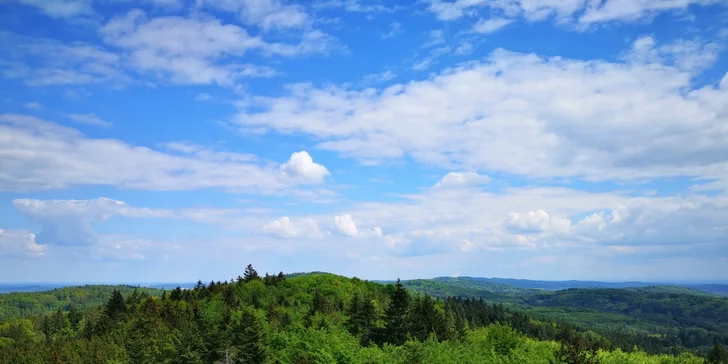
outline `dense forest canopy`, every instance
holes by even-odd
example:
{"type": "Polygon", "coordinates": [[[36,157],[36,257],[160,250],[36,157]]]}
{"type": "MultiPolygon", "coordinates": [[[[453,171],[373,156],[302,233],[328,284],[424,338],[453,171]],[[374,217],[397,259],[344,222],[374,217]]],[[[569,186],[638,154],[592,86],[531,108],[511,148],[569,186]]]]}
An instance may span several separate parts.
{"type": "Polygon", "coordinates": [[[5,310],[6,316],[0,319],[0,363],[431,363],[727,363],[724,307],[712,298],[680,294],[627,291],[616,293],[600,290],[572,290],[518,296],[527,303],[543,301],[543,308],[576,302],[586,310],[609,309],[619,314],[635,305],[646,311],[641,298],[653,300],[652,313],[660,315],[668,301],[685,310],[670,313],[682,325],[707,332],[714,342],[705,343],[696,330],[686,341],[673,333],[655,335],[570,324],[508,303],[497,303],[481,298],[451,296],[440,298],[409,290],[400,282],[385,285],[323,273],[284,275],[259,275],[250,264],[242,276],[228,282],[198,283],[194,288],[163,291],[129,287],[73,287],[39,293],[0,295],[4,308],[36,302],[22,311],[5,310]],[[616,298],[622,299],[626,307],[609,303],[616,298]],[[711,320],[713,332],[698,325],[707,325],[711,320]]]}

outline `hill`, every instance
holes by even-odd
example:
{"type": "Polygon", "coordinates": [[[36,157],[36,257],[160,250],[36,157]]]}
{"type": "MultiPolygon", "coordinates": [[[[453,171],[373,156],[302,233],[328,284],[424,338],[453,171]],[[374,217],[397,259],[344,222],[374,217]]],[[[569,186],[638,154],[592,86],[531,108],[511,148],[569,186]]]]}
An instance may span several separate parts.
{"type": "MultiPolygon", "coordinates": [[[[703,363],[703,360],[662,338],[616,333],[582,331],[571,326],[526,315],[499,304],[490,304],[482,300],[448,298],[442,301],[422,294],[410,294],[403,285],[386,285],[328,274],[290,276],[259,278],[254,274],[234,282],[212,282],[208,285],[199,284],[190,290],[176,289],[156,297],[143,290],[125,295],[116,290],[102,306],[81,311],[74,309],[66,314],[61,308],[52,313],[23,318],[4,319],[0,324],[0,363],[213,363],[217,362],[260,363],[585,363],[584,359],[597,356],[601,363],[703,363]],[[650,355],[641,350],[632,351],[636,345],[654,353],[663,352],[672,354],[650,355]]],[[[716,353],[723,347],[716,345],[716,353]]]]}
{"type": "Polygon", "coordinates": [[[41,314],[50,311],[54,311],[59,308],[68,312],[73,306],[81,310],[100,306],[110,298],[113,291],[117,290],[124,294],[130,294],[135,291],[139,293],[144,292],[154,296],[160,296],[163,291],[152,289],[121,285],[114,286],[110,285],[88,285],[81,286],[57,288],[42,292],[17,292],[0,294],[0,321],[13,317],[24,317],[41,314]]]}
{"type": "MultiPolygon", "coordinates": [[[[553,291],[574,288],[614,288],[618,289],[627,288],[658,287],[680,287],[688,289],[682,293],[698,293],[694,291],[699,291],[724,296],[728,296],[728,284],[707,284],[673,283],[669,284],[661,283],[633,281],[619,282],[585,281],[576,280],[558,281],[529,280],[523,279],[501,278],[465,277],[449,278],[449,279],[483,283],[484,285],[488,283],[494,283],[518,288],[527,289],[553,291]]],[[[443,279],[445,277],[438,277],[433,280],[443,279]]]]}

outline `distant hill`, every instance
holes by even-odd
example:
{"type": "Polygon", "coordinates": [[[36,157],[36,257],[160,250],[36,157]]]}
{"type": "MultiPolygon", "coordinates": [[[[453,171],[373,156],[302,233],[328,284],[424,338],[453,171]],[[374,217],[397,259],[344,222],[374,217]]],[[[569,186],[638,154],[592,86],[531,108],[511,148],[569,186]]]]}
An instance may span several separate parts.
{"type": "MultiPolygon", "coordinates": [[[[463,282],[469,282],[469,284],[481,284],[484,289],[489,290],[487,283],[493,283],[525,289],[538,290],[554,291],[573,288],[610,288],[615,289],[648,287],[681,287],[687,289],[680,293],[697,294],[697,291],[707,292],[723,296],[728,296],[728,284],[708,284],[674,283],[668,284],[662,283],[634,281],[616,282],[588,281],[573,280],[559,281],[531,280],[522,279],[502,278],[466,277],[437,277],[432,280],[438,281],[457,280],[463,282]]],[[[671,289],[675,292],[675,288],[671,289]]]]}

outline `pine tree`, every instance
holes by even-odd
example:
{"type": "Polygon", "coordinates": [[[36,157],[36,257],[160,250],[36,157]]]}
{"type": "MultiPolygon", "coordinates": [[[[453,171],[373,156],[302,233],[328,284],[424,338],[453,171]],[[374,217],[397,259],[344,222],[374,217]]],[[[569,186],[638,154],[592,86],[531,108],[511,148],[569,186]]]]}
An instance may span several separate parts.
{"type": "Polygon", "coordinates": [[[250,264],[245,268],[243,279],[246,283],[260,278],[256,270],[253,268],[252,264],[250,264]]]}
{"type": "Polygon", "coordinates": [[[104,308],[104,312],[108,318],[112,320],[116,320],[127,311],[127,307],[123,297],[120,291],[115,289],[112,294],[104,308]]]}
{"type": "Polygon", "coordinates": [[[385,328],[388,341],[396,345],[403,345],[407,339],[407,314],[409,306],[409,297],[407,292],[399,279],[398,279],[395,286],[395,290],[392,294],[390,303],[385,312],[386,321],[385,324],[385,328]]]}
{"type": "Polygon", "coordinates": [[[265,363],[267,355],[267,347],[265,341],[265,337],[263,329],[254,312],[250,309],[245,309],[242,313],[241,317],[235,328],[235,340],[234,344],[238,350],[234,362],[241,364],[261,364],[265,363]]]}
{"type": "Polygon", "coordinates": [[[713,348],[709,354],[706,361],[710,364],[728,364],[728,350],[720,343],[716,341],[713,348]]]}
{"type": "Polygon", "coordinates": [[[74,331],[78,330],[79,325],[81,321],[83,318],[83,313],[74,306],[72,306],[68,315],[68,318],[70,322],[71,326],[71,327],[74,331]]]}
{"type": "Polygon", "coordinates": [[[377,319],[377,312],[371,297],[365,297],[361,302],[356,313],[357,319],[360,325],[360,334],[361,332],[360,341],[362,346],[368,346],[374,337],[375,326],[377,319]]]}
{"type": "Polygon", "coordinates": [[[277,283],[280,283],[284,281],[285,280],[285,276],[283,272],[281,270],[277,276],[277,283]]]}

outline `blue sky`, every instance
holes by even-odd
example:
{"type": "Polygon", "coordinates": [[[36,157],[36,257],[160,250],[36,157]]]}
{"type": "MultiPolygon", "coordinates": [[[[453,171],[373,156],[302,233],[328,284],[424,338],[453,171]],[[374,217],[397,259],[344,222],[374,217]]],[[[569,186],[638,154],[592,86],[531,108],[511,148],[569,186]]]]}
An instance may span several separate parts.
{"type": "Polygon", "coordinates": [[[0,282],[140,282],[220,280],[238,276],[249,262],[264,272],[326,271],[371,279],[416,278],[457,275],[543,279],[728,281],[728,5],[722,0],[430,0],[418,1],[322,0],[299,2],[276,0],[5,0],[0,9],[0,282]]]}

